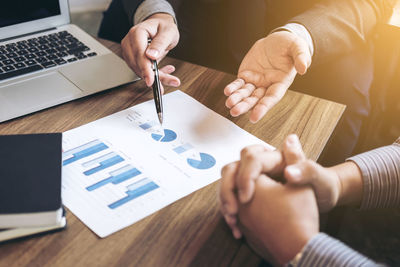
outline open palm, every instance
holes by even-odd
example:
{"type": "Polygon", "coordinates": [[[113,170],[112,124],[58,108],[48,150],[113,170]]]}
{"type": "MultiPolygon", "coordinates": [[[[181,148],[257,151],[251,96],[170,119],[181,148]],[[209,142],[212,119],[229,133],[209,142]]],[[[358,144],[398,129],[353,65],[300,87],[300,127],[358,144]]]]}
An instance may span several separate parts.
{"type": "Polygon", "coordinates": [[[238,73],[238,79],[226,86],[224,92],[227,97],[226,105],[230,110],[231,116],[238,116],[251,110],[250,121],[256,122],[262,118],[283,96],[292,83],[297,73],[304,74],[311,62],[311,56],[306,42],[292,33],[284,31],[273,33],[264,38],[257,41],[244,58],[240,66],[238,73]]]}

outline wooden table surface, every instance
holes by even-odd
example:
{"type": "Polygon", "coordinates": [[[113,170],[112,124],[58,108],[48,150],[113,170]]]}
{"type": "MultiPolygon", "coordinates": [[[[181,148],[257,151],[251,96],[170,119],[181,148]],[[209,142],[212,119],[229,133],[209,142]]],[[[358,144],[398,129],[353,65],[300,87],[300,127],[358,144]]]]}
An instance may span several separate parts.
{"type": "MultiPolygon", "coordinates": [[[[0,266],[184,266],[188,265],[209,266],[257,266],[261,259],[254,254],[242,240],[234,240],[219,213],[216,194],[217,182],[216,182],[176,202],[148,217],[104,239],[100,239],[83,224],[77,217],[67,210],[67,219],[68,227],[63,231],[18,241],[13,241],[0,245],[0,266]]],[[[160,65],[172,64],[177,68],[176,75],[181,78],[182,84],[179,89],[190,95],[211,109],[235,122],[239,126],[274,146],[279,147],[288,134],[295,133],[299,136],[307,156],[314,160],[318,158],[344,110],[344,106],[339,104],[288,90],[283,100],[268,113],[265,118],[256,124],[249,123],[247,115],[232,119],[224,105],[226,98],[223,94],[223,89],[226,84],[234,79],[234,76],[200,66],[169,58],[165,58],[160,65]]],[[[64,132],[143,102],[152,98],[152,91],[147,88],[142,80],[38,112],[0,124],[0,134],[17,134],[55,132],[64,132]]],[[[102,40],[102,42],[120,56],[120,45],[102,40]]],[[[166,92],[172,92],[174,88],[166,88],[166,92]]]]}

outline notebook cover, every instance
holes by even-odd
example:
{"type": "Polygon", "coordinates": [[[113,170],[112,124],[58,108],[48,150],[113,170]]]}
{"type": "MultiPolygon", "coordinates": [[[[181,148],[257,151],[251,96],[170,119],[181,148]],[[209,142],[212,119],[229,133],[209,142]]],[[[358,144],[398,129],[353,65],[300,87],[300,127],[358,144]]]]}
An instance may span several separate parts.
{"type": "Polygon", "coordinates": [[[0,137],[0,218],[2,214],[26,213],[50,211],[57,211],[61,206],[61,188],[62,144],[62,133],[55,133],[53,134],[4,135],[0,137]]]}

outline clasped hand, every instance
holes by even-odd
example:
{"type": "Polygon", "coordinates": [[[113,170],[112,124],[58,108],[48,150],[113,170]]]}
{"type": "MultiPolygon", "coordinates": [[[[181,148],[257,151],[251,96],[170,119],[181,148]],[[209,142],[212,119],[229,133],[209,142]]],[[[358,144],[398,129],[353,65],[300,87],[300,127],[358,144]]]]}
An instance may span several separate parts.
{"type": "Polygon", "coordinates": [[[221,211],[235,238],[240,238],[243,232],[250,244],[256,244],[254,249],[264,256],[269,252],[275,262],[280,265],[285,263],[295,256],[313,235],[319,233],[318,207],[320,211],[328,211],[337,204],[340,193],[340,183],[339,178],[335,171],[325,168],[306,158],[296,135],[290,135],[284,142],[282,150],[271,151],[260,145],[250,146],[241,151],[241,160],[227,165],[222,169],[222,178],[220,184],[219,195],[221,211]]]}

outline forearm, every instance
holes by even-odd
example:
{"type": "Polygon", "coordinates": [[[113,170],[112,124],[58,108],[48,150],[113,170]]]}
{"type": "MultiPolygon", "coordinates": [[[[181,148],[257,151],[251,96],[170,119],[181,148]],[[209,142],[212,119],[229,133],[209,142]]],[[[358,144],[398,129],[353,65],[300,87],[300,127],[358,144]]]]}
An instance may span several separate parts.
{"type": "Polygon", "coordinates": [[[321,266],[338,266],[336,267],[345,266],[380,266],[371,260],[352,249],[341,242],[322,233],[320,233],[309,240],[309,241],[303,249],[301,255],[298,260],[294,266],[300,267],[305,266],[313,266],[317,267],[321,266]]]}
{"type": "Polygon", "coordinates": [[[377,24],[385,22],[390,16],[392,9],[391,0],[366,0],[362,1],[348,0],[330,0],[326,1],[322,1],[312,8],[290,20],[290,22],[304,25],[311,35],[314,43],[314,54],[313,63],[331,58],[340,54],[350,52],[355,49],[358,49],[367,43],[367,38],[371,33],[377,24]]]}

